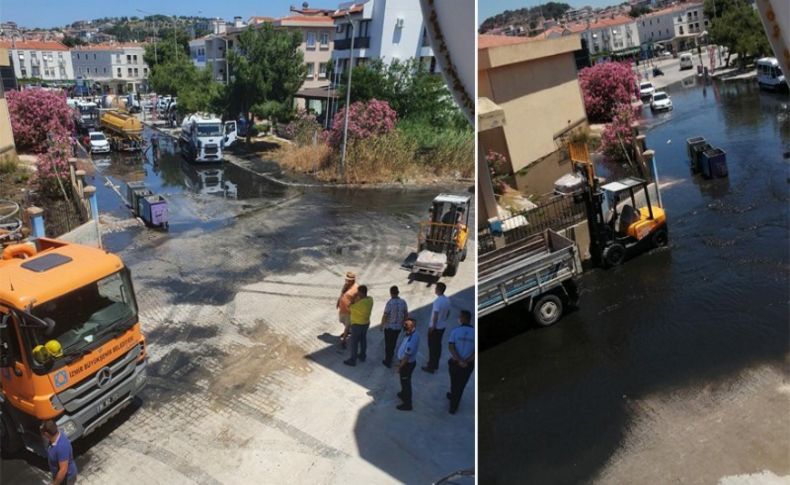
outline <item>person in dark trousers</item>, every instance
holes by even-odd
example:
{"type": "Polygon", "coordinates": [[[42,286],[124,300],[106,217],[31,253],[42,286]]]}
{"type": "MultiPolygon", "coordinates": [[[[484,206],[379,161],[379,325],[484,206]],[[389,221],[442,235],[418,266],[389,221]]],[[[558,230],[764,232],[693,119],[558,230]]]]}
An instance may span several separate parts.
{"type": "Polygon", "coordinates": [[[448,342],[449,350],[451,357],[448,362],[451,390],[447,393],[447,397],[450,401],[449,414],[456,414],[465,387],[474,369],[475,349],[475,339],[474,330],[471,323],[472,313],[463,309],[458,317],[460,325],[452,330],[448,342]]]}
{"type": "Polygon", "coordinates": [[[358,289],[356,301],[350,305],[350,358],[344,361],[345,365],[355,366],[357,358],[362,362],[366,361],[367,331],[370,325],[370,318],[372,311],[373,303],[373,299],[367,295],[368,291],[367,286],[361,285],[358,289]]]}
{"type": "Polygon", "coordinates": [[[78,471],[74,460],[71,442],[65,434],[59,431],[55,421],[49,420],[42,422],[40,430],[42,436],[47,443],[47,448],[48,462],[52,476],[52,485],[71,485],[75,483],[78,471]]]}
{"type": "Polygon", "coordinates": [[[422,370],[434,374],[438,368],[441,355],[441,346],[443,335],[449,319],[451,310],[451,304],[449,298],[445,296],[446,286],[443,282],[436,283],[435,293],[437,296],[433,303],[431,317],[428,330],[428,337],[429,359],[427,365],[422,367],[422,370]]]}
{"type": "Polygon", "coordinates": [[[412,389],[411,380],[414,369],[416,366],[416,357],[419,346],[419,336],[416,330],[416,321],[412,318],[407,318],[404,322],[405,335],[398,350],[397,356],[399,361],[398,369],[397,370],[400,377],[401,390],[397,395],[403,402],[397,406],[397,410],[410,411],[413,409],[412,402],[412,389]]]}
{"type": "Polygon", "coordinates": [[[385,357],[381,364],[389,368],[393,358],[398,337],[403,327],[403,323],[408,315],[408,307],[406,301],[399,297],[399,290],[397,286],[390,287],[390,298],[385,307],[381,322],[381,328],[384,333],[385,343],[385,357]]]}

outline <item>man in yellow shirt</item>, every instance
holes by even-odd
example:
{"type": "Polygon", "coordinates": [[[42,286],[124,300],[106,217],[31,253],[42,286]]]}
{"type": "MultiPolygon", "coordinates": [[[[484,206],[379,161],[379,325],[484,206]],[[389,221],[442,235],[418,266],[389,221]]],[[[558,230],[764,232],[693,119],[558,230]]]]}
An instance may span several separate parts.
{"type": "Polygon", "coordinates": [[[357,298],[355,302],[350,305],[350,353],[349,359],[345,360],[344,364],[355,367],[357,358],[363,363],[366,359],[366,337],[367,331],[370,325],[370,318],[373,306],[373,299],[366,294],[368,290],[366,286],[362,285],[357,288],[357,298]]]}

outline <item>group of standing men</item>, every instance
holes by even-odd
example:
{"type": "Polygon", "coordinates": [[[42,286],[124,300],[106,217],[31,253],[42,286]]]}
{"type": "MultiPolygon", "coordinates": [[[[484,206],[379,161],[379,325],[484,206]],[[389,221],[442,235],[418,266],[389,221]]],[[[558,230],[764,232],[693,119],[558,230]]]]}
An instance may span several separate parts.
{"type": "MultiPolygon", "coordinates": [[[[397,357],[397,371],[400,377],[401,391],[397,394],[402,402],[396,409],[407,411],[413,410],[411,378],[415,368],[420,339],[417,329],[418,321],[409,314],[407,302],[400,297],[398,287],[393,285],[381,319],[380,330],[384,332],[385,354],[382,364],[391,369],[393,358],[397,357]],[[404,335],[398,347],[397,341],[402,331],[404,335]]],[[[355,273],[348,272],[337,305],[339,320],[345,326],[340,338],[342,347],[350,349],[350,357],[342,363],[352,366],[367,359],[367,331],[370,326],[373,302],[365,285],[357,285],[355,273]]],[[[465,387],[474,368],[474,332],[471,312],[463,309],[458,316],[459,325],[451,331],[448,344],[451,356],[448,362],[450,378],[450,390],[446,395],[450,414],[456,413],[465,387]]],[[[438,370],[442,351],[443,336],[451,317],[451,301],[445,294],[446,284],[439,282],[436,286],[436,294],[428,324],[428,342],[429,356],[427,364],[421,368],[432,375],[438,370]]]]}

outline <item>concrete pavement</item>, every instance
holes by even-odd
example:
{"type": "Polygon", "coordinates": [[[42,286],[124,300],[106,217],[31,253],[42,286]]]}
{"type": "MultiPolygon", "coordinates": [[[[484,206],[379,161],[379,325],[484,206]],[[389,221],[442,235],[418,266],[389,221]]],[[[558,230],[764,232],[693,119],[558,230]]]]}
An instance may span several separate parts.
{"type": "MultiPolygon", "coordinates": [[[[416,222],[423,217],[436,190],[365,191],[362,199],[355,191],[314,189],[271,200],[232,201],[198,194],[182,200],[203,223],[165,233],[137,228],[117,234],[105,242],[110,250],[118,250],[133,271],[143,329],[148,338],[149,380],[140,402],[91,436],[74,444],[82,484],[121,483],[132,477],[140,483],[429,483],[456,470],[474,467],[474,380],[470,381],[457,415],[448,415],[445,393],[449,389],[446,343],[440,371],[433,376],[416,369],[414,412],[397,412],[399,382],[394,370],[383,367],[383,337],[375,324],[369,331],[368,360],[351,369],[341,363],[347,356],[336,342],[342,326],[337,322],[335,303],[345,271],[354,270],[375,298],[373,321],[379,320],[390,284],[397,284],[418,319],[422,341],[418,363],[427,361],[426,324],[434,287],[418,282],[409,283],[401,264],[416,243],[416,222]],[[224,205],[235,207],[237,217],[227,217],[224,205]]],[[[3,461],[3,483],[46,483],[47,475],[45,463],[26,454],[3,461]]],[[[474,308],[474,261],[469,257],[454,278],[445,278],[455,311],[474,308]]]]}

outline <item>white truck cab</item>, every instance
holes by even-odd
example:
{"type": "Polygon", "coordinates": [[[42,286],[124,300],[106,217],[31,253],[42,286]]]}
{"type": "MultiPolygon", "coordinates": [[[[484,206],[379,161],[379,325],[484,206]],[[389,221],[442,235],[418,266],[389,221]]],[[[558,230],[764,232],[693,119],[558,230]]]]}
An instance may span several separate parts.
{"type": "Polygon", "coordinates": [[[223,150],[236,141],[236,121],[230,121],[223,123],[218,116],[209,114],[193,114],[184,118],[179,142],[182,154],[188,161],[199,162],[221,162],[223,158],[223,150]]]}

